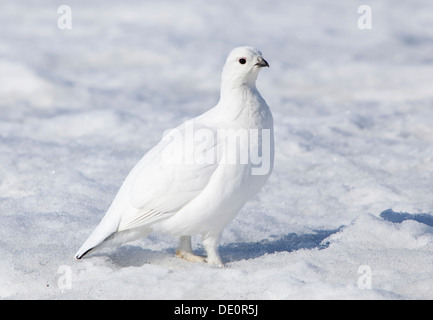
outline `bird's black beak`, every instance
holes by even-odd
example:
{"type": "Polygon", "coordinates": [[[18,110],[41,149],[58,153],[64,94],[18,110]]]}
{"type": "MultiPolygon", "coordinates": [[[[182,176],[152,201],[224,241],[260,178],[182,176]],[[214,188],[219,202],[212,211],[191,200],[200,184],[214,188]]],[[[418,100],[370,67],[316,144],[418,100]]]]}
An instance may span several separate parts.
{"type": "Polygon", "coordinates": [[[259,60],[255,65],[255,66],[262,67],[269,67],[269,66],[268,62],[264,59],[263,58],[259,58],[259,60]]]}

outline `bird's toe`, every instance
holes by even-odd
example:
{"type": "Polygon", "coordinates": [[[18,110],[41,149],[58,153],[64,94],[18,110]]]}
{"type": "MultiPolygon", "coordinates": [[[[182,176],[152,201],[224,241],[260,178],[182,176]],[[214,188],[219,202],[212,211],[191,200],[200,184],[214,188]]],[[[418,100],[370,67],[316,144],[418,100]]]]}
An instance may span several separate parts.
{"type": "Polygon", "coordinates": [[[202,262],[202,263],[206,262],[206,260],[205,258],[194,254],[190,252],[180,250],[176,250],[176,255],[180,258],[184,259],[190,262],[202,262]]]}

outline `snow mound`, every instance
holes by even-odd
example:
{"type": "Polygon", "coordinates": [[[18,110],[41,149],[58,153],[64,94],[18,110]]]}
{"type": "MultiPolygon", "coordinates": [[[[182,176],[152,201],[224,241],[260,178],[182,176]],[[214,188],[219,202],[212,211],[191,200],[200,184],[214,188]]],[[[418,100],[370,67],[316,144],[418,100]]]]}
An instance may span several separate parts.
{"type": "MultiPolygon", "coordinates": [[[[352,224],[346,227],[340,232],[329,237],[330,246],[343,244],[355,248],[360,248],[361,250],[395,249],[399,248],[404,249],[433,249],[433,228],[425,223],[419,222],[414,219],[407,219],[399,223],[395,223],[378,218],[371,214],[364,214],[354,220],[352,224]]],[[[390,210],[395,214],[381,214],[381,216],[385,216],[387,220],[395,220],[392,218],[401,215],[390,210]]],[[[425,215],[432,219],[433,215],[425,215]]]]}
{"type": "Polygon", "coordinates": [[[53,89],[49,82],[46,81],[29,68],[22,64],[2,59],[0,62],[0,86],[0,111],[3,105],[25,103],[29,103],[39,108],[47,108],[51,106],[54,100],[53,93],[53,89]]]}

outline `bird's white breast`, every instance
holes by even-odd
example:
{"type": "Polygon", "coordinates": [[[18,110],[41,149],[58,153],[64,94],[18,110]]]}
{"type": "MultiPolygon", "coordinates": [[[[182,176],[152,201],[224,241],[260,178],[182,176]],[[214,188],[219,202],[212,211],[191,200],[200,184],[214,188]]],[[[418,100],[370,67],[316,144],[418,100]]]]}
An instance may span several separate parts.
{"type": "Polygon", "coordinates": [[[153,226],[154,229],[178,235],[191,235],[199,233],[220,232],[235,216],[247,200],[257,193],[267,181],[273,169],[274,155],[273,120],[270,110],[259,94],[258,96],[250,96],[250,101],[241,101],[245,104],[238,110],[230,110],[225,106],[218,106],[192,121],[197,121],[197,128],[202,128],[204,123],[206,127],[211,127],[217,136],[218,146],[217,167],[210,178],[209,182],[197,196],[173,216],[153,226]],[[226,142],[231,138],[232,142],[247,135],[247,140],[241,139],[237,145],[237,156],[247,152],[248,160],[237,158],[237,162],[233,162],[233,144],[226,142]],[[229,136],[234,133],[234,137],[229,136]]]}

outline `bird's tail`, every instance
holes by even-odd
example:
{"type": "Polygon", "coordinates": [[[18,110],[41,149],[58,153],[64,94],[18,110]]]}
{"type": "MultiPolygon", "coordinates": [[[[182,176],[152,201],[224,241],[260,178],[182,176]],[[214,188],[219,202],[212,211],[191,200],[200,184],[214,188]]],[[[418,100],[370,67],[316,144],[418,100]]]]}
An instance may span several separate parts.
{"type": "Polygon", "coordinates": [[[122,205],[126,201],[123,201],[125,196],[125,189],[123,185],[122,186],[109,208],[105,215],[98,225],[81,247],[76,253],[75,256],[76,259],[81,259],[88,253],[92,250],[98,248],[104,247],[107,242],[109,243],[108,239],[109,240],[116,236],[121,219],[122,213],[125,210],[122,205]]]}
{"type": "Polygon", "coordinates": [[[108,247],[113,247],[132,241],[136,240],[144,236],[147,236],[152,230],[147,226],[142,226],[142,227],[120,231],[121,232],[115,231],[109,234],[108,232],[103,235],[98,232],[98,228],[93,232],[89,238],[76,253],[75,256],[76,259],[80,259],[84,257],[89,252],[96,249],[100,249],[108,247]],[[94,232],[96,234],[94,237],[94,232]]]}
{"type": "Polygon", "coordinates": [[[110,247],[123,244],[127,242],[133,241],[141,237],[146,236],[151,232],[150,226],[146,225],[136,228],[119,231],[118,229],[120,222],[120,217],[116,218],[111,215],[111,212],[107,212],[106,216],[102,219],[100,223],[81,247],[75,255],[75,259],[82,259],[86,254],[95,249],[101,249],[106,247],[110,247]]]}
{"type": "Polygon", "coordinates": [[[102,245],[106,241],[113,237],[116,234],[118,223],[114,223],[108,219],[104,218],[77,252],[75,255],[75,259],[80,259],[92,250],[102,245]]]}
{"type": "Polygon", "coordinates": [[[149,234],[150,231],[149,226],[144,226],[132,229],[119,231],[119,228],[122,217],[126,212],[132,214],[137,210],[131,206],[125,206],[127,194],[125,193],[128,188],[124,188],[125,184],[124,184],[105,215],[99,224],[75,255],[75,259],[81,259],[92,250],[114,245],[118,245],[127,242],[135,240],[141,236],[149,234]]]}
{"type": "Polygon", "coordinates": [[[96,248],[101,246],[104,242],[114,235],[116,233],[113,233],[103,240],[99,242],[95,242],[95,244],[90,243],[87,240],[77,252],[75,255],[75,258],[79,260],[80,259],[82,258],[88,253],[92,250],[96,248]]]}

